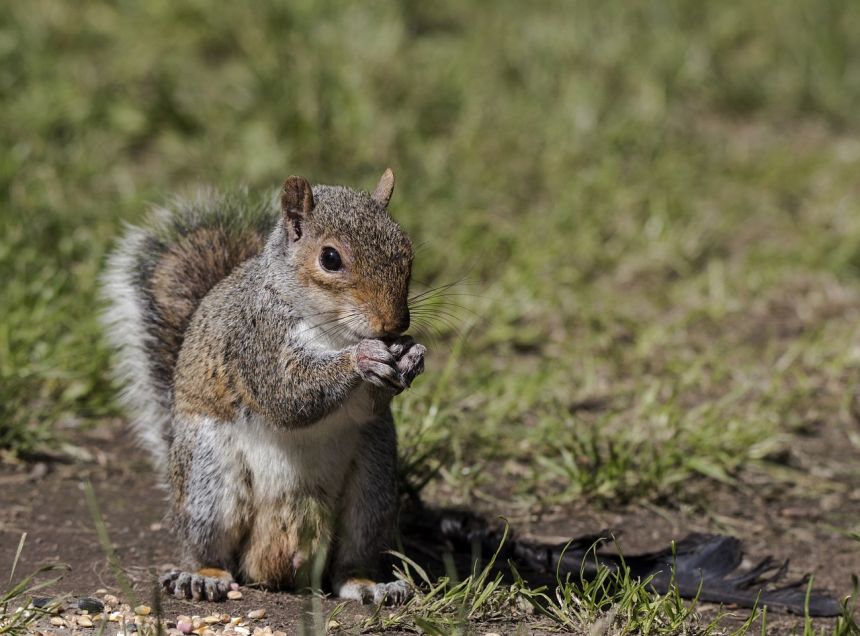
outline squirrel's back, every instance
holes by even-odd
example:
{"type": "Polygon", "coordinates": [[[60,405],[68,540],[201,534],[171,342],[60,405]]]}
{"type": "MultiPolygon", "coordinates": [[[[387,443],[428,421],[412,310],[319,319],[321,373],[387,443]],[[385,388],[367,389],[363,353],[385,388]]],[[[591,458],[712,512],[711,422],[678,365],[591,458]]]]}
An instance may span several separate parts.
{"type": "Polygon", "coordinates": [[[167,458],[173,375],[177,357],[191,317],[206,294],[239,264],[260,252],[280,213],[274,196],[254,196],[245,191],[222,193],[207,191],[189,199],[176,199],[168,206],[155,209],[141,226],[128,226],[121,240],[109,257],[102,283],[102,293],[107,303],[103,318],[110,343],[116,350],[115,375],[124,388],[120,397],[132,416],[132,426],[140,441],[152,454],[157,468],[163,469],[167,458]]]}

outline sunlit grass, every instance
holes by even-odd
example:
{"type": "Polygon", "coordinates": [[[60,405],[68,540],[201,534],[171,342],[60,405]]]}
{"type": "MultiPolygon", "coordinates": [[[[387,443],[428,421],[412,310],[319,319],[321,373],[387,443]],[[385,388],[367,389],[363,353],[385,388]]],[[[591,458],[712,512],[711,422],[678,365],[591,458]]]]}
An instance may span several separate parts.
{"type": "MultiPolygon", "coordinates": [[[[214,11],[202,3],[102,4],[38,0],[10,5],[0,17],[0,445],[30,453],[90,422],[116,413],[107,376],[108,356],[97,321],[96,277],[123,221],[141,219],[148,203],[203,185],[270,188],[291,173],[368,189],[389,164],[398,174],[392,210],[419,244],[415,291],[458,281],[434,302],[439,319],[420,335],[431,351],[427,372],[396,405],[403,448],[403,484],[430,497],[441,487],[450,503],[472,503],[503,495],[509,507],[562,504],[586,498],[598,504],[697,500],[703,486],[742,483],[750,474],[791,475],[792,488],[819,477],[799,440],[835,428],[857,450],[855,384],[860,366],[860,115],[860,3],[800,0],[771,4],[682,0],[643,4],[470,2],[356,4],[323,2],[231,4],[214,11]]],[[[828,464],[831,485],[857,475],[857,461],[828,464]]]]}

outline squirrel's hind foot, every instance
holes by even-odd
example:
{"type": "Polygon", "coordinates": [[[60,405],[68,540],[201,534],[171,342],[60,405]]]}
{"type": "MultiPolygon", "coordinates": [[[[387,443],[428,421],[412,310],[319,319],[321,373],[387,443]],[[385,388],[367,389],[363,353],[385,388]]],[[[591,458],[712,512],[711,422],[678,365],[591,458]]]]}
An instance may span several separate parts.
{"type": "Polygon", "coordinates": [[[165,591],[178,599],[187,600],[204,600],[218,602],[226,600],[232,581],[229,573],[223,572],[224,576],[209,576],[209,571],[196,573],[186,572],[176,570],[162,576],[160,582],[165,591]]]}
{"type": "Polygon", "coordinates": [[[411,598],[412,590],[405,581],[400,580],[384,583],[377,583],[364,579],[349,579],[339,586],[338,593],[339,598],[358,601],[364,604],[373,603],[377,605],[394,606],[403,604],[411,598]]]}

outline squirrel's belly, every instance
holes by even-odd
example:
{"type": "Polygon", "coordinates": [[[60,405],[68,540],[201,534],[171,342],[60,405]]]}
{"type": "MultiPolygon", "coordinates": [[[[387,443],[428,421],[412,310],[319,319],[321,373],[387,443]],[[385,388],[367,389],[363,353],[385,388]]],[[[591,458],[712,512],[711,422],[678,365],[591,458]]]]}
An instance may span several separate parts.
{"type": "Polygon", "coordinates": [[[248,495],[253,501],[254,516],[241,565],[245,579],[251,581],[291,587],[310,585],[307,574],[316,555],[323,554],[332,537],[336,521],[339,499],[352,467],[360,432],[364,411],[359,403],[353,402],[343,406],[322,420],[302,429],[276,429],[254,415],[233,427],[234,441],[250,474],[248,495]]]}

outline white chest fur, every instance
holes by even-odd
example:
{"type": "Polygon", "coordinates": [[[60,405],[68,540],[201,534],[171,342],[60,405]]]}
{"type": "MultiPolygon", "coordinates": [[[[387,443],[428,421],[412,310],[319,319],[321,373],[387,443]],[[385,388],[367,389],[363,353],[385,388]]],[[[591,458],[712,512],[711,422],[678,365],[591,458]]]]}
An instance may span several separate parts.
{"type": "Polygon", "coordinates": [[[273,501],[292,492],[314,493],[330,498],[338,496],[353,462],[361,427],[373,417],[371,397],[366,386],[360,386],[340,408],[318,421],[305,427],[287,430],[277,429],[254,415],[234,428],[235,442],[253,476],[253,498],[259,502],[273,501]]]}

